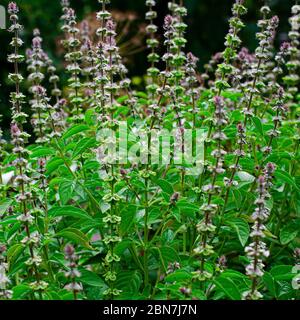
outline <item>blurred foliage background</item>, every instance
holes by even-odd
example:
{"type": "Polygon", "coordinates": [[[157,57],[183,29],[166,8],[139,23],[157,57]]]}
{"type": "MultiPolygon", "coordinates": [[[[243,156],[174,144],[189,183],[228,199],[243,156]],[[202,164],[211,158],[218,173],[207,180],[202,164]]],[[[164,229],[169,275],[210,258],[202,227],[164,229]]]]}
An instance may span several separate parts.
{"type": "MultiPolygon", "coordinates": [[[[199,71],[213,54],[223,50],[224,38],[228,30],[228,20],[231,14],[231,5],[236,0],[184,0],[189,12],[186,21],[189,27],[187,32],[188,44],[186,50],[191,51],[200,58],[199,71]]],[[[111,0],[111,7],[118,22],[120,33],[124,36],[119,41],[131,76],[137,85],[147,68],[145,44],[143,34],[145,23],[144,17],[146,9],[144,4],[145,0],[111,0]]],[[[40,28],[44,41],[44,49],[54,61],[61,75],[63,70],[62,53],[59,47],[59,39],[61,35],[59,18],[61,14],[60,0],[15,0],[21,8],[20,16],[21,22],[25,27],[22,36],[26,48],[30,46],[33,28],[40,28]]],[[[0,41],[1,45],[0,58],[0,112],[3,116],[1,127],[8,133],[10,112],[9,93],[12,89],[7,80],[8,73],[12,70],[10,65],[5,61],[9,50],[10,34],[5,30],[0,30],[0,41]]],[[[260,0],[246,0],[246,5],[249,10],[245,20],[247,26],[242,33],[243,45],[254,51],[257,44],[255,34],[257,30],[256,23],[260,16],[259,9],[266,1],[260,0]]],[[[274,14],[278,15],[281,21],[277,38],[277,44],[287,39],[289,28],[288,20],[290,16],[291,6],[296,2],[293,0],[267,0],[274,14]]],[[[99,9],[98,0],[71,0],[71,4],[76,10],[79,22],[87,17],[91,18],[91,14],[99,9]]],[[[167,0],[157,0],[158,21],[161,35],[164,16],[167,14],[167,0]]],[[[0,0],[0,4],[6,7],[10,0],[0,0]]],[[[60,79],[64,83],[65,79],[60,79]]]]}

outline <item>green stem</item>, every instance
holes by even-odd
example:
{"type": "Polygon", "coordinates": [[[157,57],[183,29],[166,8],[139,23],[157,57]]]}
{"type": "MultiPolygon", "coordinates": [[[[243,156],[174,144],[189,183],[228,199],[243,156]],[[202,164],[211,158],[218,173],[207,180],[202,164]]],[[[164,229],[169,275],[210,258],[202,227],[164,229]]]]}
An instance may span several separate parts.
{"type": "Polygon", "coordinates": [[[149,182],[147,177],[145,180],[146,189],[145,187],[145,207],[144,226],[144,284],[145,288],[148,284],[149,282],[149,278],[148,259],[148,246],[149,236],[148,221],[149,209],[148,196],[148,192],[149,182]]]}

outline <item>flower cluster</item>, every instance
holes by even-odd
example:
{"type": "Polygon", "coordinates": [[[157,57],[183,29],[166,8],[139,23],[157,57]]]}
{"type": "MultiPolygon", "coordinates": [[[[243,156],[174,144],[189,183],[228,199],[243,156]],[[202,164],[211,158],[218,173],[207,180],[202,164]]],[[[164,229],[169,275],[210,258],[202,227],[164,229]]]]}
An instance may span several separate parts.
{"type": "Polygon", "coordinates": [[[121,222],[121,217],[117,213],[117,209],[119,204],[121,200],[120,196],[116,193],[115,188],[116,185],[120,179],[120,175],[116,173],[113,166],[111,166],[111,173],[108,174],[105,180],[108,183],[110,191],[103,197],[103,201],[108,204],[110,208],[103,219],[103,223],[107,229],[107,231],[104,236],[103,241],[107,247],[107,251],[106,255],[104,259],[103,265],[105,272],[104,276],[106,281],[110,284],[108,289],[106,290],[104,294],[110,297],[118,296],[122,292],[115,288],[114,287],[114,283],[117,278],[116,268],[116,263],[120,261],[120,256],[115,253],[115,245],[119,243],[122,239],[118,234],[118,228],[121,222]]]}
{"type": "Polygon", "coordinates": [[[110,0],[98,0],[99,4],[101,4],[101,9],[97,14],[97,18],[101,25],[100,26],[97,30],[96,33],[99,38],[100,36],[101,42],[104,42],[105,36],[106,38],[107,29],[106,27],[107,21],[111,19],[111,14],[107,9],[106,5],[109,4],[110,4],[110,0]]]}
{"type": "Polygon", "coordinates": [[[239,87],[242,92],[246,89],[249,84],[251,79],[252,79],[252,68],[253,64],[255,61],[255,54],[251,53],[247,48],[243,47],[238,54],[236,58],[236,63],[238,70],[238,72],[236,78],[239,87]]]}
{"type": "Polygon", "coordinates": [[[243,4],[244,0],[236,0],[235,4],[234,4],[232,9],[233,17],[229,21],[230,28],[228,33],[226,37],[225,48],[224,52],[222,54],[224,62],[218,65],[217,72],[217,80],[215,84],[218,94],[216,95],[220,96],[222,91],[231,86],[228,82],[229,75],[234,78],[237,75],[237,71],[232,64],[232,62],[236,57],[238,48],[240,47],[241,41],[238,35],[241,30],[244,26],[244,24],[241,20],[241,16],[246,15],[247,11],[243,4]]]}
{"type": "Polygon", "coordinates": [[[33,95],[33,100],[31,100],[31,106],[33,113],[31,122],[34,128],[35,128],[35,132],[38,137],[36,141],[39,144],[44,144],[49,141],[47,134],[47,127],[48,111],[49,105],[46,96],[46,91],[41,85],[41,84],[45,77],[42,69],[45,67],[43,59],[43,53],[41,45],[42,41],[39,30],[35,29],[33,33],[34,37],[32,41],[32,49],[28,58],[27,62],[29,62],[28,70],[31,72],[28,78],[28,80],[31,86],[30,91],[33,95]]]}
{"type": "Polygon", "coordinates": [[[9,285],[10,285],[10,281],[6,274],[7,270],[8,270],[8,266],[6,262],[5,254],[7,250],[6,246],[2,244],[0,244],[0,299],[11,299],[12,297],[12,291],[8,289],[9,285]]]}
{"type": "Polygon", "coordinates": [[[259,41],[259,45],[256,49],[255,54],[256,58],[252,66],[251,75],[252,80],[250,85],[245,88],[245,101],[246,105],[243,111],[245,116],[244,124],[245,128],[248,120],[254,115],[253,108],[253,103],[255,98],[265,87],[265,77],[267,73],[267,69],[266,64],[270,56],[270,47],[272,43],[274,35],[279,23],[279,18],[276,16],[274,16],[270,19],[265,18],[270,11],[269,7],[266,6],[261,9],[264,18],[260,20],[258,24],[261,29],[261,31],[257,33],[257,38],[259,41]]]}
{"type": "Polygon", "coordinates": [[[157,17],[157,13],[154,9],[156,2],[155,0],[146,0],[146,6],[149,8],[146,14],[146,18],[149,22],[146,29],[147,33],[150,36],[147,40],[147,48],[152,51],[148,55],[148,61],[150,65],[147,71],[147,75],[151,81],[148,85],[147,88],[151,98],[149,105],[155,104],[155,100],[158,88],[157,79],[158,74],[159,76],[159,69],[155,66],[159,61],[159,56],[156,51],[158,46],[159,46],[159,42],[156,38],[156,34],[158,30],[157,24],[155,25],[154,21],[157,17]]]}
{"type": "Polygon", "coordinates": [[[64,5],[66,5],[63,0],[63,14],[62,19],[64,23],[61,29],[66,33],[66,38],[63,43],[67,51],[65,59],[68,64],[67,69],[70,75],[69,83],[69,87],[71,91],[69,95],[70,99],[71,109],[70,111],[73,117],[76,122],[80,122],[82,118],[82,107],[83,99],[80,90],[82,86],[80,79],[81,72],[80,62],[82,59],[82,53],[80,50],[79,29],[76,24],[76,15],[74,9],[71,8],[64,5]]]}
{"type": "Polygon", "coordinates": [[[239,163],[242,158],[245,157],[246,153],[245,151],[246,139],[245,129],[242,123],[238,123],[237,128],[237,144],[238,148],[234,151],[235,159],[235,160],[234,164],[229,167],[232,171],[230,178],[225,177],[224,179],[224,183],[227,188],[226,194],[225,197],[225,203],[223,207],[225,211],[225,209],[227,202],[231,186],[236,185],[237,183],[234,179],[236,173],[241,167],[239,163]]]}
{"type": "Polygon", "coordinates": [[[47,72],[49,75],[49,82],[51,83],[52,87],[51,94],[54,98],[56,104],[58,104],[59,101],[62,94],[62,92],[59,88],[59,77],[56,73],[56,68],[53,64],[53,62],[48,55],[44,52],[43,55],[43,59],[47,68],[47,72]]]}
{"type": "Polygon", "coordinates": [[[182,129],[183,125],[183,117],[182,113],[185,105],[183,99],[182,100],[184,90],[183,81],[185,75],[184,66],[186,59],[185,55],[183,51],[186,41],[184,34],[187,27],[183,20],[187,13],[186,9],[182,3],[178,4],[174,1],[168,3],[169,9],[173,15],[166,15],[164,22],[164,35],[165,39],[164,43],[166,47],[166,52],[161,59],[167,64],[164,72],[161,72],[161,80],[162,84],[158,91],[160,95],[157,102],[151,105],[150,109],[152,116],[152,123],[151,127],[153,127],[156,116],[159,110],[161,114],[160,116],[164,116],[159,107],[162,101],[162,97],[166,97],[170,102],[169,106],[175,113],[179,129],[182,129]]]}
{"type": "MultiPolygon", "coordinates": [[[[220,191],[220,186],[216,185],[217,180],[217,176],[224,173],[225,171],[223,167],[224,157],[226,155],[226,151],[222,148],[222,144],[227,138],[225,134],[222,129],[227,122],[227,118],[226,111],[224,108],[224,98],[217,96],[214,98],[215,110],[215,122],[216,130],[211,138],[217,143],[216,149],[212,150],[212,155],[216,160],[215,165],[211,167],[212,175],[212,182],[202,188],[204,193],[208,194],[207,201],[202,205],[201,210],[203,213],[203,219],[197,226],[198,231],[202,236],[202,240],[200,244],[194,251],[197,254],[201,254],[202,264],[200,272],[204,273],[203,268],[204,262],[205,257],[211,256],[214,252],[213,247],[208,243],[209,237],[214,233],[216,228],[213,224],[212,218],[216,213],[218,209],[217,204],[213,203],[213,196],[218,194],[220,191]]],[[[204,274],[203,281],[206,277],[211,276],[211,274],[204,274]]]]}
{"type": "Polygon", "coordinates": [[[170,32],[171,33],[170,44],[169,51],[170,49],[170,72],[168,81],[171,87],[170,95],[171,97],[171,108],[175,111],[179,129],[180,128],[183,128],[183,119],[182,113],[185,105],[182,97],[183,97],[184,88],[182,84],[185,74],[183,67],[185,63],[186,59],[185,55],[183,50],[187,41],[184,36],[187,25],[183,22],[183,18],[187,15],[187,11],[185,7],[181,4],[177,4],[174,2],[169,2],[169,8],[172,13],[172,20],[170,32]]]}
{"type": "Polygon", "coordinates": [[[201,74],[202,84],[204,88],[206,84],[208,87],[212,87],[214,85],[215,81],[214,82],[215,78],[214,77],[216,73],[217,66],[221,63],[222,59],[222,54],[223,53],[219,52],[210,57],[212,58],[204,65],[205,73],[203,73],[201,74]],[[206,82],[206,81],[208,81],[207,85],[206,82]]]}
{"type": "Polygon", "coordinates": [[[197,63],[199,59],[189,52],[187,55],[186,66],[186,76],[185,81],[186,81],[185,85],[187,89],[187,95],[190,97],[192,108],[188,111],[192,113],[193,117],[193,128],[197,127],[196,126],[196,116],[199,112],[199,111],[196,105],[196,102],[199,95],[199,91],[198,82],[196,71],[197,67],[197,63]]]}
{"type": "Polygon", "coordinates": [[[104,108],[108,100],[108,94],[105,89],[105,87],[108,82],[106,71],[107,62],[108,62],[105,51],[103,42],[100,42],[97,46],[96,53],[98,62],[96,67],[99,71],[99,72],[95,80],[97,86],[95,91],[96,101],[97,101],[96,108],[97,114],[99,114],[99,121],[100,123],[105,120],[104,113],[104,108]]]}
{"type": "Polygon", "coordinates": [[[114,79],[119,69],[117,64],[115,64],[118,53],[118,49],[115,38],[116,36],[116,23],[112,20],[108,20],[106,24],[106,31],[105,48],[107,55],[108,59],[108,63],[106,67],[106,71],[108,79],[108,81],[105,87],[105,90],[108,94],[109,98],[108,102],[106,106],[106,112],[110,117],[110,127],[114,127],[114,113],[117,107],[115,103],[114,98],[118,92],[119,88],[118,84],[114,80],[114,79]]]}
{"type": "Polygon", "coordinates": [[[272,69],[271,67],[269,73],[267,76],[268,83],[267,86],[268,87],[271,94],[276,94],[280,86],[278,83],[279,77],[284,73],[283,68],[286,63],[286,57],[287,57],[289,53],[290,45],[288,42],[284,42],[280,47],[280,49],[276,55],[274,59],[274,64],[273,62],[272,69]]]}
{"type": "MultiPolygon", "coordinates": [[[[97,30],[97,34],[100,39],[97,49],[98,67],[99,73],[96,79],[98,86],[96,90],[97,98],[100,105],[100,113],[99,117],[101,127],[106,125],[113,130],[118,123],[114,114],[118,106],[116,98],[122,87],[127,91],[131,82],[124,79],[127,71],[122,62],[116,42],[116,25],[111,16],[106,10],[106,6],[111,1],[99,1],[102,5],[102,10],[98,12],[97,16],[101,27],[97,30]],[[120,81],[115,80],[119,76],[120,81]]],[[[107,249],[103,263],[104,277],[109,285],[109,289],[105,290],[104,295],[111,298],[120,295],[121,291],[116,288],[114,284],[117,278],[116,263],[120,261],[119,255],[115,253],[115,246],[122,240],[118,233],[118,229],[121,222],[121,218],[118,214],[118,207],[121,200],[115,189],[116,185],[120,180],[120,176],[117,172],[117,167],[113,164],[114,159],[110,158],[110,165],[106,167],[107,174],[105,180],[109,191],[104,195],[103,200],[110,208],[106,213],[103,222],[106,230],[103,241],[107,249]]],[[[103,156],[101,146],[96,150],[97,158],[101,166],[103,165],[103,156]]],[[[111,141],[111,143],[116,143],[116,141],[111,141]]]]}
{"type": "Polygon", "coordinates": [[[288,69],[289,74],[282,78],[284,82],[288,87],[289,100],[291,100],[290,105],[293,106],[292,102],[295,95],[298,91],[298,85],[300,80],[299,73],[300,64],[299,60],[300,54],[299,44],[300,38],[300,5],[297,4],[292,7],[292,16],[290,19],[291,31],[289,32],[290,44],[290,59],[286,65],[288,69]]]}
{"type": "Polygon", "coordinates": [[[81,45],[82,58],[82,76],[86,79],[83,85],[84,94],[85,98],[85,103],[87,106],[94,107],[93,102],[94,104],[94,99],[93,99],[95,91],[96,85],[94,79],[96,75],[96,54],[95,49],[90,39],[90,27],[88,21],[84,20],[81,24],[81,40],[82,46],[81,45]]]}
{"type": "Polygon", "coordinates": [[[272,119],[274,125],[272,129],[268,131],[268,135],[270,138],[268,144],[263,150],[265,154],[270,154],[272,151],[272,143],[274,139],[274,138],[278,137],[280,133],[279,128],[282,123],[283,119],[283,116],[287,113],[287,109],[285,105],[284,89],[281,87],[279,87],[277,95],[277,99],[275,100],[275,104],[273,108],[275,114],[272,119]]]}
{"type": "Polygon", "coordinates": [[[51,100],[49,100],[48,112],[50,111],[49,115],[52,129],[52,135],[59,137],[62,131],[66,126],[66,121],[68,114],[64,109],[66,104],[66,100],[60,98],[63,92],[59,88],[59,77],[56,73],[56,68],[53,64],[53,62],[44,51],[43,57],[45,64],[47,68],[47,72],[49,76],[49,81],[52,86],[51,94],[54,100],[51,105],[51,100]]]}
{"type": "Polygon", "coordinates": [[[263,259],[268,257],[270,253],[267,248],[266,243],[262,240],[265,236],[265,229],[266,231],[265,223],[269,217],[270,211],[266,201],[270,198],[269,191],[272,185],[273,176],[275,169],[275,165],[272,163],[268,163],[265,168],[264,174],[259,177],[257,181],[258,185],[257,191],[258,193],[258,197],[255,202],[256,208],[252,215],[252,219],[254,223],[252,227],[252,232],[249,234],[253,241],[244,249],[251,263],[246,268],[246,273],[252,281],[252,285],[251,290],[244,293],[243,297],[247,300],[256,300],[262,297],[261,293],[257,289],[259,279],[263,276],[264,272],[263,267],[264,269],[263,259]]]}
{"type": "Polygon", "coordinates": [[[21,54],[19,52],[20,47],[24,44],[20,37],[20,33],[23,29],[23,26],[19,23],[19,19],[18,15],[19,9],[17,5],[12,1],[8,6],[8,12],[10,16],[11,25],[8,30],[13,36],[10,46],[13,48],[14,52],[8,56],[8,61],[14,65],[14,73],[9,74],[9,80],[15,84],[16,91],[11,93],[10,97],[12,105],[12,121],[17,124],[21,125],[26,121],[27,115],[22,110],[22,106],[25,102],[25,97],[20,90],[20,85],[23,80],[23,78],[18,69],[18,64],[24,61],[25,57],[21,54]]]}
{"type": "Polygon", "coordinates": [[[65,286],[65,289],[72,292],[74,296],[74,299],[77,300],[77,295],[83,290],[82,285],[79,281],[78,283],[78,277],[79,279],[81,275],[77,268],[77,266],[78,256],[76,255],[74,247],[71,245],[66,245],[64,250],[65,254],[65,260],[67,261],[67,265],[68,269],[65,273],[65,277],[71,282],[65,286]]]}
{"type": "Polygon", "coordinates": [[[29,275],[33,273],[35,277],[36,281],[30,283],[31,288],[39,293],[46,288],[48,284],[40,279],[38,268],[42,261],[41,257],[39,255],[35,250],[39,243],[40,239],[38,232],[31,232],[31,225],[33,225],[35,209],[31,204],[33,196],[30,186],[30,182],[31,180],[28,174],[29,169],[27,157],[29,152],[24,145],[29,136],[22,128],[22,124],[26,121],[27,116],[21,111],[21,106],[24,100],[24,96],[20,91],[20,84],[22,77],[18,75],[18,63],[24,60],[24,56],[18,54],[18,48],[22,45],[22,41],[19,38],[19,32],[23,27],[17,23],[18,19],[17,12],[18,12],[18,8],[15,3],[10,3],[8,9],[12,23],[12,25],[9,30],[14,33],[14,37],[11,43],[15,50],[15,53],[9,57],[9,61],[14,62],[15,73],[10,78],[15,83],[16,91],[10,95],[13,106],[13,122],[11,126],[11,134],[13,147],[13,153],[15,156],[13,163],[16,169],[16,175],[14,181],[17,187],[18,193],[16,197],[16,200],[19,206],[18,220],[23,224],[26,236],[20,242],[27,247],[29,251],[29,257],[25,263],[28,267],[29,275]]]}
{"type": "Polygon", "coordinates": [[[4,139],[3,138],[3,132],[1,128],[0,129],[0,192],[4,191],[3,190],[3,179],[2,174],[5,168],[4,164],[3,166],[3,161],[8,154],[6,150],[7,145],[7,141],[4,139]]]}
{"type": "Polygon", "coordinates": [[[130,90],[130,85],[131,81],[126,76],[128,71],[123,64],[116,41],[116,24],[112,19],[111,14],[106,9],[106,5],[110,3],[110,1],[99,1],[102,5],[102,9],[97,14],[97,18],[100,22],[100,26],[97,30],[96,33],[99,38],[96,54],[98,63],[97,66],[98,73],[95,81],[97,86],[96,89],[97,111],[100,125],[103,125],[102,121],[109,122],[108,126],[112,128],[118,123],[114,119],[114,112],[118,106],[115,98],[123,89],[127,95],[126,101],[129,107],[134,108],[135,101],[130,90]]]}
{"type": "Polygon", "coordinates": [[[286,65],[288,71],[288,75],[284,76],[283,79],[284,82],[287,87],[286,93],[287,93],[288,102],[287,105],[289,109],[292,119],[297,109],[297,104],[294,100],[298,92],[300,79],[299,75],[300,65],[300,50],[299,46],[300,40],[300,6],[298,3],[292,7],[292,16],[290,19],[291,31],[289,32],[290,44],[290,56],[289,60],[286,65]]]}

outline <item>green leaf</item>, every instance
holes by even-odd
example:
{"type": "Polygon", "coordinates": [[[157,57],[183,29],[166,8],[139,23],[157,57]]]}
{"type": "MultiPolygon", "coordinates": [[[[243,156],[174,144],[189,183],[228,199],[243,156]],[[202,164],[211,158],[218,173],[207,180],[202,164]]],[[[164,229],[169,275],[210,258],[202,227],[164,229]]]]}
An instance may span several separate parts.
{"type": "Polygon", "coordinates": [[[273,276],[269,272],[265,272],[263,276],[263,280],[270,293],[273,295],[271,296],[277,297],[276,282],[273,276]]]}
{"type": "Polygon", "coordinates": [[[30,156],[31,159],[40,158],[44,158],[51,155],[55,154],[55,151],[53,149],[45,147],[37,147],[39,148],[35,148],[30,156]]]}
{"type": "Polygon", "coordinates": [[[126,270],[128,271],[123,271],[119,273],[118,273],[116,282],[115,283],[115,287],[122,291],[122,294],[127,293],[134,295],[138,293],[142,283],[142,277],[139,271],[137,270],[131,271],[133,270],[126,270]]]}
{"type": "Polygon", "coordinates": [[[242,182],[246,183],[250,183],[254,182],[255,178],[255,177],[247,172],[243,171],[239,171],[238,173],[237,171],[237,175],[241,181],[242,182]]]}
{"type": "Polygon", "coordinates": [[[49,291],[45,292],[46,294],[49,298],[49,300],[61,300],[61,298],[59,294],[57,292],[53,291],[49,291]]]}
{"type": "Polygon", "coordinates": [[[5,217],[6,218],[0,220],[0,225],[5,226],[11,224],[16,224],[14,223],[18,222],[18,221],[16,216],[9,216],[5,217]]]}
{"type": "Polygon", "coordinates": [[[126,95],[119,97],[117,100],[117,102],[121,104],[127,100],[128,100],[129,96],[128,98],[128,95],[126,95]]]}
{"type": "Polygon", "coordinates": [[[300,192],[300,190],[295,181],[295,179],[287,172],[279,169],[275,171],[275,177],[279,180],[288,184],[292,186],[299,192],[300,192]]]}
{"type": "Polygon", "coordinates": [[[11,199],[4,199],[0,201],[0,216],[2,216],[7,210],[12,203],[14,201],[11,199]]]}
{"type": "Polygon", "coordinates": [[[171,212],[171,214],[176,220],[176,221],[180,223],[181,221],[181,216],[180,209],[176,207],[174,207],[171,212]]]}
{"type": "Polygon", "coordinates": [[[136,92],[135,96],[136,94],[136,96],[141,98],[148,99],[148,95],[144,92],[140,91],[138,92],[136,92]]]}
{"type": "Polygon", "coordinates": [[[24,250],[24,246],[20,244],[14,244],[8,249],[7,254],[7,259],[9,263],[10,269],[13,266],[15,261],[17,260],[20,255],[24,250]]]}
{"type": "Polygon", "coordinates": [[[234,282],[229,278],[219,277],[219,278],[214,280],[214,282],[217,288],[223,292],[226,296],[232,300],[241,300],[241,295],[238,288],[234,282]]]}
{"type": "Polygon", "coordinates": [[[280,242],[284,245],[288,244],[290,242],[296,238],[300,230],[300,220],[296,220],[298,221],[292,221],[290,222],[281,229],[280,234],[280,242]]]}
{"type": "Polygon", "coordinates": [[[287,265],[276,265],[278,266],[274,266],[270,271],[270,274],[273,276],[276,281],[290,281],[294,278],[295,274],[295,273],[292,272],[293,268],[293,266],[287,265]]]}
{"type": "Polygon", "coordinates": [[[93,249],[90,244],[87,236],[79,230],[74,228],[67,228],[60,231],[53,236],[56,237],[60,237],[65,238],[84,247],[88,249],[93,249]]]}
{"type": "Polygon", "coordinates": [[[164,246],[166,247],[155,247],[151,248],[156,250],[159,254],[159,258],[163,268],[166,272],[169,264],[169,263],[180,262],[180,258],[176,250],[169,246],[164,246]]]}
{"type": "Polygon", "coordinates": [[[188,216],[192,218],[194,217],[196,211],[197,212],[200,210],[198,205],[192,203],[185,200],[180,200],[176,203],[176,207],[180,209],[181,214],[188,216]]]}
{"type": "Polygon", "coordinates": [[[168,282],[177,282],[188,281],[192,279],[192,274],[186,271],[182,270],[178,270],[166,276],[165,281],[168,282]]]}
{"type": "Polygon", "coordinates": [[[260,135],[263,136],[264,136],[263,127],[260,119],[259,118],[254,116],[253,118],[252,116],[253,125],[254,123],[255,128],[260,135]]]}
{"type": "Polygon", "coordinates": [[[97,161],[89,161],[85,162],[85,163],[83,167],[84,170],[92,170],[94,171],[99,170],[100,166],[99,162],[97,161]]]}
{"type": "Polygon", "coordinates": [[[85,211],[83,209],[72,206],[62,206],[60,207],[54,207],[50,209],[48,213],[49,217],[53,217],[66,216],[75,218],[93,221],[95,220],[85,211]]]}
{"type": "Polygon", "coordinates": [[[12,224],[10,228],[7,229],[8,233],[7,232],[7,237],[8,239],[12,236],[16,234],[19,230],[21,226],[21,223],[19,221],[15,221],[17,222],[14,222],[14,224],[12,224]]]}
{"type": "Polygon", "coordinates": [[[157,183],[163,191],[170,195],[172,195],[174,192],[173,186],[167,181],[163,179],[161,179],[157,181],[157,183]]]}
{"type": "Polygon", "coordinates": [[[86,150],[96,146],[97,144],[97,140],[96,142],[95,138],[83,138],[85,139],[81,139],[76,145],[74,149],[72,157],[73,159],[77,157],[86,151],[86,150]]]}
{"type": "Polygon", "coordinates": [[[250,232],[250,228],[249,225],[244,219],[240,218],[232,218],[228,220],[225,223],[231,226],[236,232],[240,241],[241,245],[244,247],[246,244],[249,237],[250,232]]]}
{"type": "Polygon", "coordinates": [[[75,186],[75,183],[71,180],[65,180],[61,182],[59,186],[59,195],[61,202],[63,205],[67,203],[72,197],[75,186]]]}
{"type": "Polygon", "coordinates": [[[85,269],[81,269],[79,270],[81,274],[80,279],[81,282],[90,286],[99,287],[107,287],[107,286],[101,277],[100,277],[95,273],[85,269]]]}
{"type": "Polygon", "coordinates": [[[94,110],[93,109],[89,109],[87,110],[86,111],[84,117],[85,118],[85,122],[90,126],[94,126],[97,122],[97,116],[94,110]]]}
{"type": "Polygon", "coordinates": [[[14,287],[13,286],[12,292],[13,290],[13,295],[12,299],[15,300],[24,299],[27,295],[29,293],[32,291],[30,287],[27,285],[21,284],[14,287]]]}
{"type": "Polygon", "coordinates": [[[231,194],[232,192],[232,196],[235,202],[237,208],[239,208],[242,203],[243,199],[243,197],[241,193],[238,189],[233,188],[231,191],[232,191],[231,194]]]}
{"type": "Polygon", "coordinates": [[[129,205],[128,207],[124,208],[121,212],[121,218],[120,231],[122,236],[123,236],[131,231],[131,228],[135,220],[137,210],[137,206],[133,205],[129,205]]]}
{"type": "Polygon", "coordinates": [[[240,163],[243,169],[245,170],[249,170],[250,172],[254,169],[255,165],[255,163],[253,159],[247,157],[240,159],[240,163]]]}
{"type": "Polygon", "coordinates": [[[55,158],[53,159],[47,163],[46,167],[47,171],[48,176],[49,175],[57,169],[62,165],[64,164],[64,160],[60,158],[55,158]]]}
{"type": "Polygon", "coordinates": [[[244,280],[248,280],[248,277],[244,274],[238,271],[231,269],[226,269],[226,270],[222,272],[221,277],[229,278],[233,280],[234,279],[244,280]]]}
{"type": "Polygon", "coordinates": [[[61,177],[56,177],[52,179],[49,182],[49,187],[51,187],[53,189],[62,182],[65,181],[65,178],[61,177]]]}
{"type": "Polygon", "coordinates": [[[242,94],[237,92],[233,92],[225,91],[227,92],[222,92],[222,96],[235,102],[238,102],[242,96],[242,94]]]}
{"type": "Polygon", "coordinates": [[[124,240],[123,240],[117,244],[115,245],[114,252],[115,254],[119,255],[123,254],[123,253],[126,249],[130,248],[133,242],[131,239],[126,239],[124,240]]]}
{"type": "Polygon", "coordinates": [[[89,130],[90,128],[89,126],[82,124],[78,124],[80,125],[75,125],[70,128],[66,131],[62,137],[63,139],[67,139],[76,134],[79,133],[89,130]]]}
{"type": "MultiPolygon", "coordinates": [[[[278,300],[295,300],[295,298],[299,300],[297,297],[297,292],[293,287],[293,280],[289,280],[291,281],[278,281],[277,284],[279,288],[278,291],[278,300]]],[[[294,281],[296,280],[295,278],[294,281]]]]}

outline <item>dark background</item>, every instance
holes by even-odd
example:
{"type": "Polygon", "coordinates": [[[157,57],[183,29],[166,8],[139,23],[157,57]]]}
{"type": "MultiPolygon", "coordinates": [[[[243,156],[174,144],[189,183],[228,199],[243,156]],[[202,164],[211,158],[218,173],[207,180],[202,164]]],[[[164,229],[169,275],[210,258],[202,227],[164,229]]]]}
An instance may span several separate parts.
{"type": "MultiPolygon", "coordinates": [[[[234,0],[184,0],[189,13],[186,21],[189,27],[187,32],[188,44],[186,50],[191,51],[200,58],[199,69],[201,70],[212,54],[224,49],[224,38],[228,29],[228,20],[231,14],[231,7],[234,0]]],[[[63,69],[62,62],[62,57],[57,48],[58,39],[61,35],[59,18],[61,14],[60,0],[16,0],[21,9],[20,14],[21,23],[25,26],[22,36],[26,48],[30,46],[32,30],[37,27],[41,30],[44,40],[44,48],[54,61],[60,73],[63,69]]],[[[1,46],[0,53],[0,112],[3,116],[1,127],[7,131],[9,124],[10,111],[9,92],[13,89],[7,81],[7,74],[12,71],[11,67],[6,61],[6,57],[9,51],[10,34],[4,30],[0,30],[0,42],[1,46]]],[[[241,35],[243,42],[243,46],[247,46],[250,50],[254,50],[257,44],[255,37],[257,20],[259,16],[259,9],[265,1],[259,0],[246,0],[245,4],[248,9],[248,14],[243,18],[247,25],[241,35]]],[[[290,15],[291,7],[295,2],[294,0],[270,0],[269,3],[274,14],[278,15],[281,21],[277,38],[277,46],[280,41],[286,40],[289,29],[288,19],[290,15]]],[[[137,17],[136,24],[143,23],[146,9],[143,0],[111,0],[110,8],[116,9],[124,13],[131,11],[135,12],[137,17]]],[[[131,76],[143,76],[147,68],[146,51],[142,51],[133,57],[128,55],[128,65],[131,76]]],[[[75,8],[79,20],[84,19],[87,14],[99,10],[98,0],[71,0],[71,6],[75,8]]],[[[164,17],[167,13],[167,0],[157,0],[158,22],[161,27],[164,17]]],[[[7,7],[9,0],[0,0],[0,4],[7,7]]],[[[135,31],[133,27],[132,34],[133,38],[135,31]]]]}

